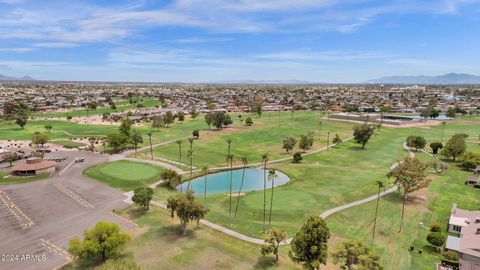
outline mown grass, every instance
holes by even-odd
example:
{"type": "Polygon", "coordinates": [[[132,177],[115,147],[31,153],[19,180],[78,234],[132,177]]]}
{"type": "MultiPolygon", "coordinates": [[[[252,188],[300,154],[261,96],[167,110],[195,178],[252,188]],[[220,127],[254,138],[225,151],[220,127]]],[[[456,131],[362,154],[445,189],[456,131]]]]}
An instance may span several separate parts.
{"type": "Polygon", "coordinates": [[[25,177],[10,176],[6,178],[3,178],[9,174],[8,172],[4,172],[0,171],[0,185],[5,185],[16,184],[27,183],[47,178],[52,174],[48,173],[45,173],[33,176],[25,177]]]}
{"type": "Polygon", "coordinates": [[[110,162],[101,164],[88,168],[84,171],[84,175],[119,189],[126,191],[132,190],[137,187],[153,183],[159,180],[160,174],[163,169],[149,164],[122,160],[120,161],[110,162]]]}

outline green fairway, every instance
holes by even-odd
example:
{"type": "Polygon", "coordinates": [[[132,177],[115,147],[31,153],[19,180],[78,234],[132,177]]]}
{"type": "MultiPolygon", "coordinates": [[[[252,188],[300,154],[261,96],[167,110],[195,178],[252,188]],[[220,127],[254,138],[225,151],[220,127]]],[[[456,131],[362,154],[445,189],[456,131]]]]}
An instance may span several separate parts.
{"type": "Polygon", "coordinates": [[[137,104],[143,104],[144,108],[153,107],[159,105],[161,101],[154,99],[147,99],[130,104],[128,101],[121,101],[116,103],[117,109],[112,109],[108,107],[101,107],[94,110],[80,109],[73,110],[69,112],[63,112],[41,113],[36,113],[31,116],[38,117],[45,117],[54,118],[71,116],[74,117],[90,116],[97,115],[101,115],[104,113],[110,113],[121,112],[131,110],[137,108],[137,104]]]}
{"type": "Polygon", "coordinates": [[[148,164],[128,161],[117,161],[115,162],[105,163],[89,168],[84,171],[84,175],[105,183],[113,187],[127,191],[135,189],[137,187],[153,183],[159,180],[160,173],[162,172],[162,168],[148,164]]]}
{"type": "MultiPolygon", "coordinates": [[[[244,126],[237,119],[233,126],[220,131],[213,130],[209,131],[203,131],[199,140],[195,140],[193,147],[193,166],[200,167],[204,165],[215,166],[226,166],[225,157],[228,149],[227,138],[232,140],[231,147],[232,153],[237,159],[236,165],[241,164],[239,159],[243,156],[247,157],[250,163],[257,163],[261,161],[261,154],[265,153],[269,153],[270,160],[291,157],[294,151],[303,151],[298,148],[298,141],[301,135],[310,132],[314,132],[314,141],[313,148],[309,151],[325,147],[327,143],[328,132],[330,132],[329,138],[330,142],[337,132],[341,138],[345,139],[351,135],[353,123],[330,121],[322,118],[319,125],[319,116],[318,112],[296,112],[292,119],[290,111],[282,113],[272,113],[269,119],[268,114],[264,115],[260,119],[253,117],[254,125],[250,127],[244,126]],[[283,149],[283,140],[288,137],[294,137],[298,140],[295,148],[292,152],[288,153],[283,149]]],[[[188,163],[188,158],[189,145],[187,140],[183,140],[182,145],[182,160],[180,160],[179,146],[175,143],[159,146],[154,149],[154,155],[158,157],[186,164],[188,163]]],[[[247,115],[241,117],[245,119],[247,115]]],[[[143,152],[149,154],[149,151],[143,152]]]]}

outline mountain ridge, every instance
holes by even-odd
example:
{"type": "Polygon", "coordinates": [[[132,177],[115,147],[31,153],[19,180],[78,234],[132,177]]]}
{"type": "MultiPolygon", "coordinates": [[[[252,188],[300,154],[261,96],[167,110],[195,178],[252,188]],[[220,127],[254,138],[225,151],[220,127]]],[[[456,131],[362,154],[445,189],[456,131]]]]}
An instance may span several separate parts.
{"type": "Polygon", "coordinates": [[[424,75],[410,76],[388,76],[380,78],[367,81],[364,83],[375,84],[438,84],[442,85],[457,84],[480,84],[480,76],[473,75],[469,74],[459,73],[447,73],[447,74],[436,76],[428,76],[424,75]]]}

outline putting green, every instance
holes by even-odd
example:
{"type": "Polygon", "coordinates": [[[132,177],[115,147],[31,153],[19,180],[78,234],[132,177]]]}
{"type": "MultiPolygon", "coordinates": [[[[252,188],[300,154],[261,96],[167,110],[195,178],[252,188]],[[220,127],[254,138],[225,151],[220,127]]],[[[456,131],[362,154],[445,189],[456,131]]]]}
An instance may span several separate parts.
{"type": "Polygon", "coordinates": [[[158,167],[149,164],[126,161],[118,161],[114,162],[106,163],[89,168],[84,171],[84,175],[105,183],[113,187],[125,190],[131,190],[139,186],[150,184],[158,180],[162,169],[158,167]]]}

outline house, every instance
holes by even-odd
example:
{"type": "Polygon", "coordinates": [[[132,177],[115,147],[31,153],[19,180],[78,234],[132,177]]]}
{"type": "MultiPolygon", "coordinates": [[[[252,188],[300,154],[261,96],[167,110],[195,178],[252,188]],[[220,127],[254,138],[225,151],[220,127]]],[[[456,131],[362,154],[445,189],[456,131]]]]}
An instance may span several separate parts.
{"type": "Polygon", "coordinates": [[[480,270],[480,211],[471,211],[458,208],[454,202],[449,221],[448,232],[458,236],[454,236],[448,235],[445,248],[459,253],[459,270],[480,270]]]}

